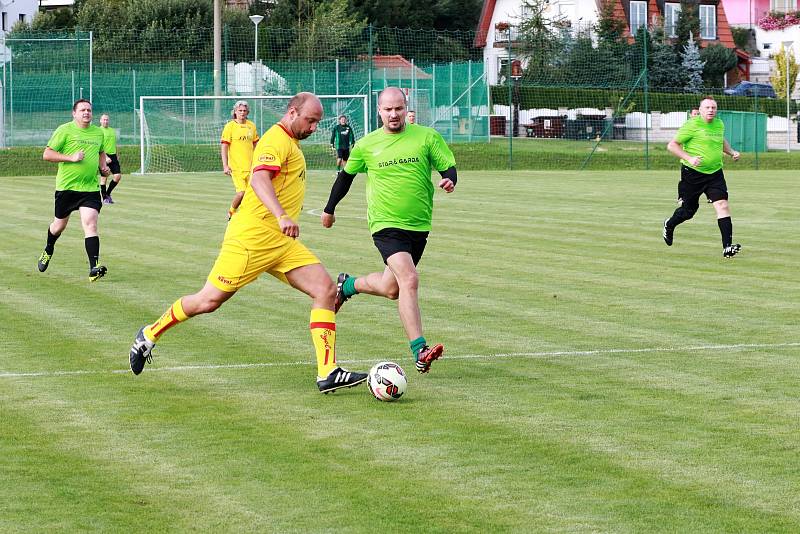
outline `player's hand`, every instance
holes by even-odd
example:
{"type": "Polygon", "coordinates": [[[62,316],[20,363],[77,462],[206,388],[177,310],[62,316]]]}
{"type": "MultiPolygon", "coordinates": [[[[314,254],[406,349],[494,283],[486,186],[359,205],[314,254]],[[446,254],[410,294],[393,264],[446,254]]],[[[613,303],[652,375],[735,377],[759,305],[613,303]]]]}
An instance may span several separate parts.
{"type": "Polygon", "coordinates": [[[107,165],[111,163],[111,161],[112,161],[110,157],[106,157],[106,163],[107,165]]]}
{"type": "Polygon", "coordinates": [[[293,238],[297,238],[300,232],[299,225],[290,218],[285,215],[278,218],[278,223],[282,233],[287,236],[293,238]]]}
{"type": "Polygon", "coordinates": [[[99,168],[99,170],[102,176],[107,177],[111,175],[111,171],[109,167],[106,165],[104,165],[99,168]]]}
{"type": "Polygon", "coordinates": [[[321,217],[321,221],[324,228],[331,228],[335,222],[336,219],[334,214],[330,214],[322,211],[321,217]]]}
{"type": "Polygon", "coordinates": [[[223,173],[227,175],[231,175],[231,170],[229,166],[224,166],[223,169],[223,173]]]}
{"type": "Polygon", "coordinates": [[[697,167],[701,165],[702,161],[702,158],[698,156],[690,158],[689,157],[688,161],[693,167],[697,167]]]}
{"type": "Polygon", "coordinates": [[[83,150],[79,150],[72,155],[71,160],[73,162],[79,162],[83,160],[85,155],[84,151],[83,150]]]}
{"type": "Polygon", "coordinates": [[[452,193],[454,191],[455,185],[449,178],[444,178],[439,181],[438,187],[442,188],[444,190],[448,193],[452,193]]]}
{"type": "Polygon", "coordinates": [[[734,150],[731,154],[731,156],[734,161],[738,161],[740,157],[740,153],[739,152],[734,150]]]}

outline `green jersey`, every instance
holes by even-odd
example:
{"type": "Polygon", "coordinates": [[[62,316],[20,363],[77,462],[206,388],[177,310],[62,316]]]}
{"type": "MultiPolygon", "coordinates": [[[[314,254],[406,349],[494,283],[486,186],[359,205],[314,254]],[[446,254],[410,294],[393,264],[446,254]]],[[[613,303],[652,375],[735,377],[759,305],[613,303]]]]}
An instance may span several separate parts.
{"type": "Polygon", "coordinates": [[[356,143],[344,171],[350,174],[367,172],[367,185],[368,223],[370,232],[374,233],[385,228],[397,228],[414,231],[431,231],[434,187],[431,178],[432,169],[443,171],[455,165],[455,157],[440,134],[434,129],[410,123],[401,133],[388,133],[382,128],[367,135],[356,143]]]}
{"type": "Polygon", "coordinates": [[[107,155],[112,155],[116,154],[116,132],[113,128],[109,127],[100,127],[103,132],[105,143],[106,151],[105,151],[107,155]]]}
{"type": "Polygon", "coordinates": [[[100,152],[105,152],[105,143],[102,128],[91,124],[86,128],[80,128],[75,122],[71,121],[60,126],[55,130],[47,144],[50,149],[65,155],[72,155],[80,150],[84,150],[84,159],[78,162],[59,162],[56,180],[56,190],[67,190],[89,192],[100,190],[97,174],[100,152]]]}
{"type": "Polygon", "coordinates": [[[680,160],[683,164],[705,174],[711,174],[723,168],[724,124],[721,119],[716,117],[709,123],[699,117],[694,117],[686,122],[678,131],[674,139],[677,143],[681,144],[685,152],[692,156],[701,157],[701,164],[695,167],[685,160],[680,160]]]}

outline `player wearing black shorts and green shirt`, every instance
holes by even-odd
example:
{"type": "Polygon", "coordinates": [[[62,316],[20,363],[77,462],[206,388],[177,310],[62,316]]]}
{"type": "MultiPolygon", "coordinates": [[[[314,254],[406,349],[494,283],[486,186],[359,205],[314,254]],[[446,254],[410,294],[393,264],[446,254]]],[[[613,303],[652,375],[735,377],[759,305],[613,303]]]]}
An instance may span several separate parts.
{"type": "Polygon", "coordinates": [[[348,161],[351,149],[355,143],[355,134],[352,128],[348,123],[346,115],[341,115],[338,119],[338,124],[336,124],[332,130],[330,144],[336,152],[337,158],[337,170],[341,170],[348,161]]]}
{"type": "Polygon", "coordinates": [[[73,121],[63,124],[56,129],[49,140],[43,155],[44,160],[58,163],[56,182],[54,218],[48,229],[46,246],[38,261],[38,268],[41,273],[47,269],[54,251],[55,242],[66,228],[70,216],[73,211],[79,211],[85,237],[85,247],[89,262],[89,277],[91,282],[105,275],[107,271],[106,267],[99,265],[99,253],[100,245],[97,230],[97,221],[102,202],[97,174],[98,167],[103,174],[109,172],[105,157],[106,151],[106,143],[101,128],[92,124],[92,104],[88,101],[80,98],[73,106],[73,121]]]}
{"type": "Polygon", "coordinates": [[[357,172],[367,172],[368,227],[386,266],[384,271],[354,278],[342,272],[337,279],[336,312],[351,295],[365,293],[398,300],[399,313],[419,372],[427,373],[433,361],[443,355],[444,347],[440,344],[429,346],[423,336],[421,316],[418,303],[418,274],[416,268],[425,248],[432,221],[434,185],[431,180],[432,168],[443,176],[437,185],[450,194],[454,189],[457,181],[454,155],[440,134],[431,128],[415,125],[406,125],[406,96],[399,88],[391,87],[384,90],[378,98],[378,111],[384,127],[367,135],[357,142],[344,169],[339,173],[321,218],[324,227],[329,228],[335,223],[334,209],[347,193],[357,172]]]}
{"type": "Polygon", "coordinates": [[[733,150],[724,137],[724,123],[716,116],[717,104],[713,98],[707,96],[700,103],[698,116],[693,116],[679,129],[674,139],[669,142],[667,149],[681,160],[681,179],[678,185],[678,207],[670,218],[664,221],[662,235],[666,244],[672,247],[675,228],[680,224],[692,218],[699,208],[699,198],[704,193],[715,209],[723,247],[723,257],[730,258],[736,255],[741,249],[741,244],[733,244],[731,219],[728,201],[728,191],[723,172],[723,153],[731,156],[735,161],[739,159],[739,152],[733,150]]]}
{"type": "Polygon", "coordinates": [[[117,137],[116,130],[110,126],[110,118],[108,114],[102,114],[100,120],[100,126],[103,133],[106,144],[106,162],[111,172],[112,176],[111,182],[107,184],[107,177],[101,174],[100,182],[101,186],[101,194],[103,199],[103,203],[110,204],[114,203],[111,193],[121,180],[121,169],[117,154],[116,145],[117,137]]]}

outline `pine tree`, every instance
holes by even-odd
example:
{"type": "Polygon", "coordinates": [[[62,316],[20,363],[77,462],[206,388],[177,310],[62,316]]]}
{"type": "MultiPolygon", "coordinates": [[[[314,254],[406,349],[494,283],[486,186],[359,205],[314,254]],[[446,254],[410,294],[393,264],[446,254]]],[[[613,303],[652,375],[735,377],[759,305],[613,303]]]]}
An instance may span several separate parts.
{"type": "MultiPolygon", "coordinates": [[[[785,100],[787,93],[786,89],[787,55],[782,44],[780,50],[773,58],[776,64],[775,74],[769,78],[775,90],[777,97],[785,100]]],[[[788,56],[789,82],[789,95],[792,95],[795,87],[798,74],[798,70],[800,70],[793,54],[789,52],[788,56]]]]}
{"type": "Polygon", "coordinates": [[[702,92],[703,86],[703,82],[702,75],[704,66],[704,62],[700,59],[700,55],[698,47],[690,32],[688,41],[681,55],[682,59],[681,64],[683,68],[686,79],[685,91],[691,93],[698,93],[702,92]]]}

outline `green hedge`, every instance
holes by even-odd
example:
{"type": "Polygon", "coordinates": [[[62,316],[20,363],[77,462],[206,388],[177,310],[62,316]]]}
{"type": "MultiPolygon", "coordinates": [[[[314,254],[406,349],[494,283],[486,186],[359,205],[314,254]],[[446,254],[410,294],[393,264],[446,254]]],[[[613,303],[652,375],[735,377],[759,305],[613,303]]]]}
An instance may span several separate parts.
{"type": "MultiPolygon", "coordinates": [[[[603,109],[609,107],[615,109],[630,91],[625,89],[584,89],[572,87],[546,87],[522,86],[518,88],[520,109],[544,108],[549,109],[566,108],[571,109],[585,107],[603,109]]],[[[786,116],[786,100],[763,98],[758,98],[722,95],[718,89],[714,95],[720,109],[731,111],[756,111],[773,116],[786,116]]],[[[664,113],[690,110],[698,105],[703,95],[680,93],[648,92],[649,109],[664,113]]],[[[493,104],[508,105],[509,99],[509,87],[505,85],[494,85],[491,90],[493,104]]],[[[628,100],[634,104],[632,111],[644,111],[644,91],[634,91],[628,100]]],[[[792,113],[797,112],[798,106],[793,100],[789,105],[792,113]]]]}

